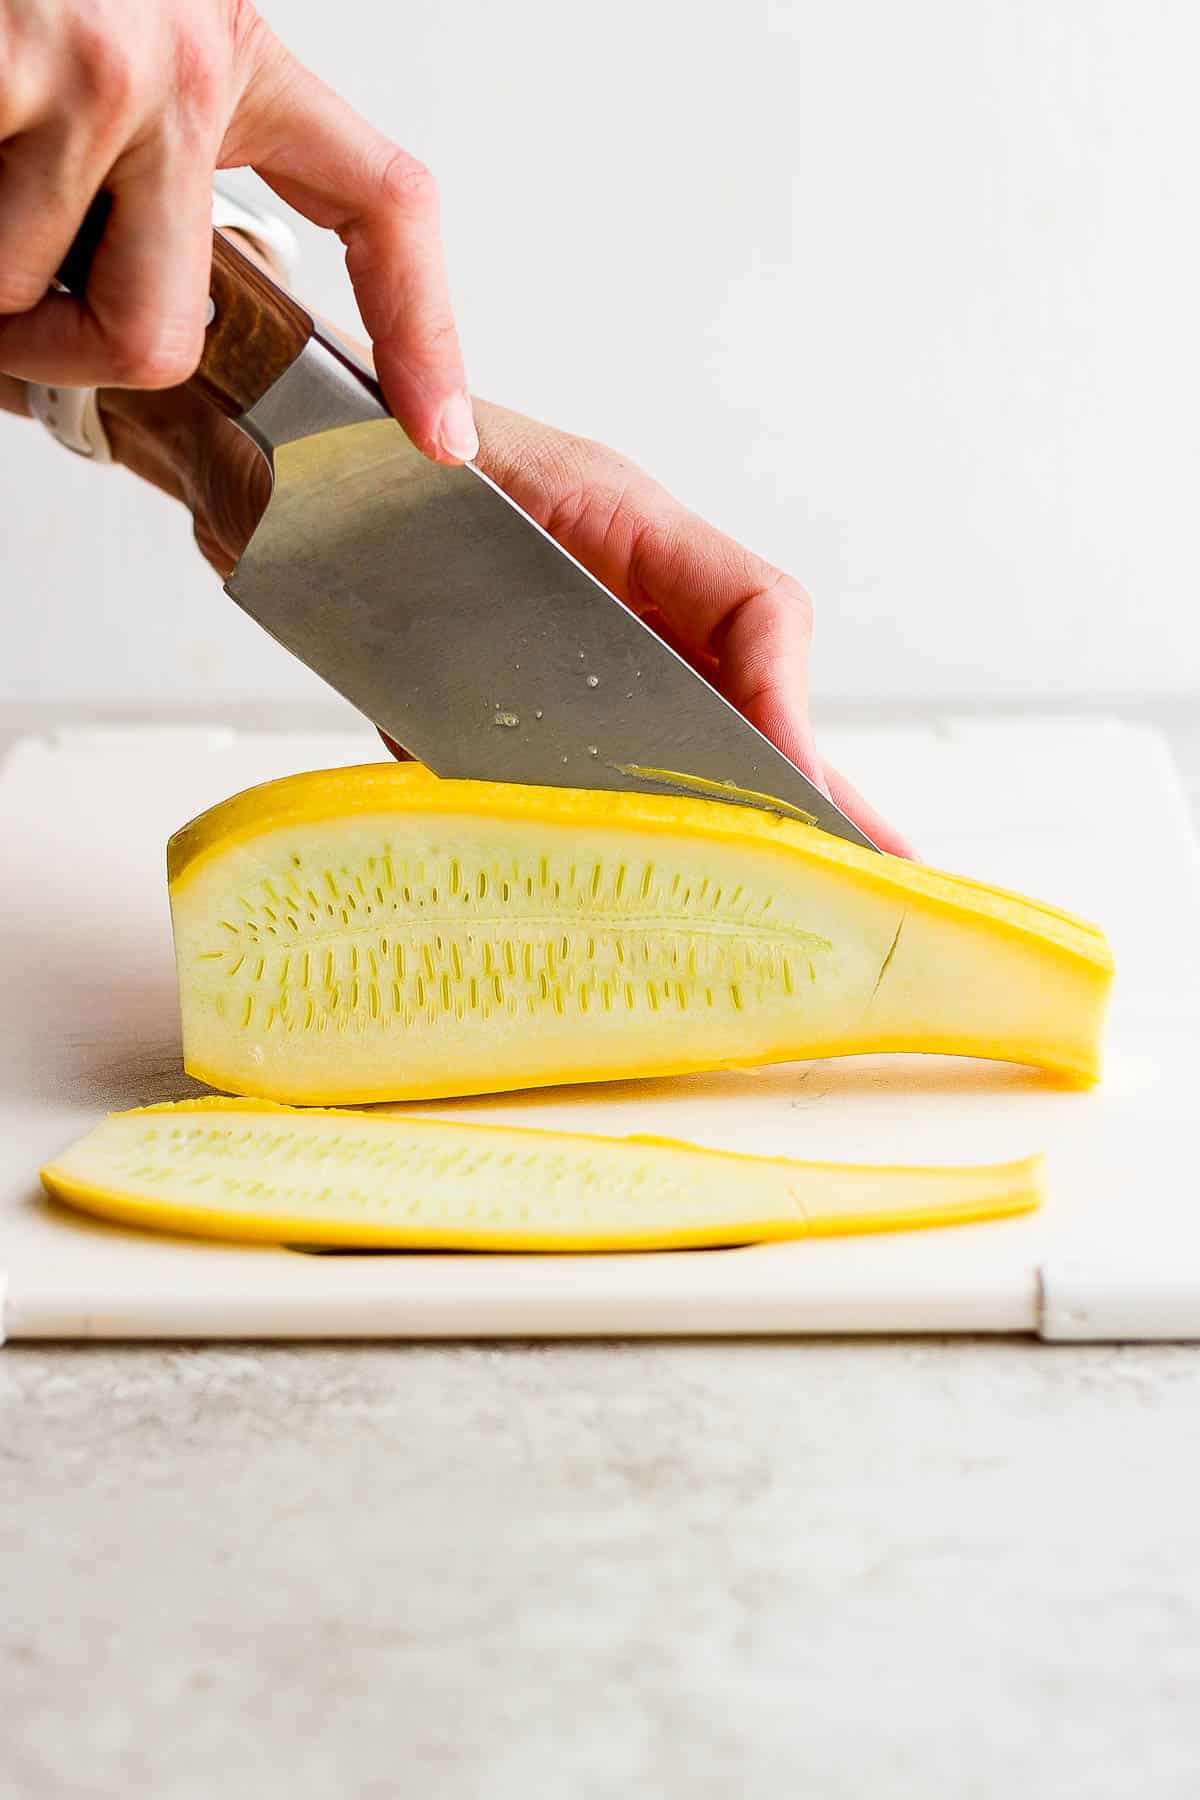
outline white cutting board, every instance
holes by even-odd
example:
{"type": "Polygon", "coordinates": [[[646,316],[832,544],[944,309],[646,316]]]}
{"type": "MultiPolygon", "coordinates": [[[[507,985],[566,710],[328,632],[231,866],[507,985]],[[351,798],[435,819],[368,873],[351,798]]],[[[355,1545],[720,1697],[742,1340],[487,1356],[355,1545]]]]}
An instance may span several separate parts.
{"type": "Polygon", "coordinates": [[[1113,722],[941,722],[933,727],[830,733],[826,750],[912,836],[926,860],[1036,894],[1099,920],[1111,934],[1118,965],[1106,1083],[1083,1093],[1014,1067],[941,1058],[846,1059],[751,1072],[557,1090],[420,1110],[604,1133],[657,1132],[734,1150],[872,1162],[962,1162],[1048,1151],[1051,1198],[1039,1216],[939,1231],[686,1253],[562,1258],[403,1255],[327,1256],[144,1235],[80,1218],[43,1200],[35,1170],[105,1111],[201,1091],[182,1075],[163,856],[168,833],[207,805],[254,782],[292,771],[380,758],[371,735],[283,736],[198,728],[71,732],[19,744],[0,768],[0,1267],[8,1337],[536,1336],[639,1333],[1038,1332],[1050,1338],[1200,1337],[1200,1209],[1194,1151],[1200,1057],[1200,856],[1176,773],[1157,733],[1113,722]]]}

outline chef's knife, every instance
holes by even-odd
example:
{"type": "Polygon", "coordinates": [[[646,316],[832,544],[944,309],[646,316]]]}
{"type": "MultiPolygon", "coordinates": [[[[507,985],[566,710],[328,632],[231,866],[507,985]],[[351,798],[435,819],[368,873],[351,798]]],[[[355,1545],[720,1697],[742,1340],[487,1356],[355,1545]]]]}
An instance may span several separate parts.
{"type": "Polygon", "coordinates": [[[825,829],[868,848],[871,841],[801,771],[476,467],[436,466],[416,450],[390,414],[370,370],[219,233],[214,233],[210,320],[195,385],[257,443],[274,471],[270,502],[225,587],[245,612],[414,756],[440,776],[591,788],[697,794],[803,814],[825,829]]]}

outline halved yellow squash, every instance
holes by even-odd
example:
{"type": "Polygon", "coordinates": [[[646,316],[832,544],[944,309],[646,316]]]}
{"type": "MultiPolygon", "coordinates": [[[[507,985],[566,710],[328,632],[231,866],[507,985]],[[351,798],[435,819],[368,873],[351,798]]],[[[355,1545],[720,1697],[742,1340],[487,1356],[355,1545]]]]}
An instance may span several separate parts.
{"type": "Polygon", "coordinates": [[[795,1162],[715,1152],[663,1139],[614,1139],[372,1113],[288,1109],[265,1102],[211,1098],[113,1114],[41,1172],[47,1191],[67,1204],[123,1223],[204,1236],[313,1245],[508,1251],[611,1251],[708,1246],[960,1223],[1031,1210],[1043,1195],[1040,1158],[976,1168],[874,1168],[795,1162]]]}
{"type": "Polygon", "coordinates": [[[168,855],[187,1070],[218,1088],[291,1102],[322,1104],[449,1096],[576,1081],[655,1075],[863,1052],[943,1052],[1012,1060],[1089,1081],[1099,1074],[1102,1025],[1113,962],[1100,930],[1048,906],[853,846],[797,821],[715,801],[438,780],[418,766],[385,764],[284,778],[222,803],[175,835],[168,855]]]}

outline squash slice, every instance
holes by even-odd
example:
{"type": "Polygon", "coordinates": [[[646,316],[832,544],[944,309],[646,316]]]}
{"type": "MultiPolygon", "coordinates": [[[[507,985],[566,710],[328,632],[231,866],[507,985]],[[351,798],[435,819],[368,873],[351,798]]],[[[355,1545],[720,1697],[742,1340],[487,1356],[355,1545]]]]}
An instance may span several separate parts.
{"type": "Polygon", "coordinates": [[[41,1173],[49,1194],[70,1205],[127,1224],[204,1236],[310,1245],[497,1251],[616,1251],[711,1246],[959,1223],[1031,1210],[1043,1193],[1040,1158],[976,1168],[875,1168],[806,1163],[714,1152],[663,1139],[615,1139],[381,1114],[287,1109],[265,1102],[211,1098],[113,1114],[41,1173]]]}
{"type": "Polygon", "coordinates": [[[1085,1081],[1096,1079],[1112,959],[1100,930],[1052,907],[860,848],[776,814],[715,801],[439,780],[417,765],[388,764],[287,777],[218,805],[172,838],[168,860],[187,1070],[216,1088],[288,1102],[330,1104],[451,1096],[560,1083],[667,1074],[863,1052],[939,1052],[1012,1060],[1085,1081]]]}

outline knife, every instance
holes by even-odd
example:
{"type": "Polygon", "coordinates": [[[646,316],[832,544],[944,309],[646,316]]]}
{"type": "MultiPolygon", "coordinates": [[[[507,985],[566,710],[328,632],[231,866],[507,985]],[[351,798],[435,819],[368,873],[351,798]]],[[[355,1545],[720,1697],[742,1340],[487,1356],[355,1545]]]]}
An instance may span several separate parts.
{"type": "MultiPolygon", "coordinates": [[[[225,589],[262,628],[437,775],[542,785],[696,795],[798,815],[856,844],[875,849],[870,839],[777,748],[475,466],[440,467],[419,453],[390,414],[371,371],[220,233],[214,231],[209,320],[202,357],[192,383],[258,445],[274,473],[270,500],[225,589]]],[[[63,284],[81,292],[87,251],[78,240],[63,284]]],[[[95,238],[104,216],[84,228],[95,238]]]]}

